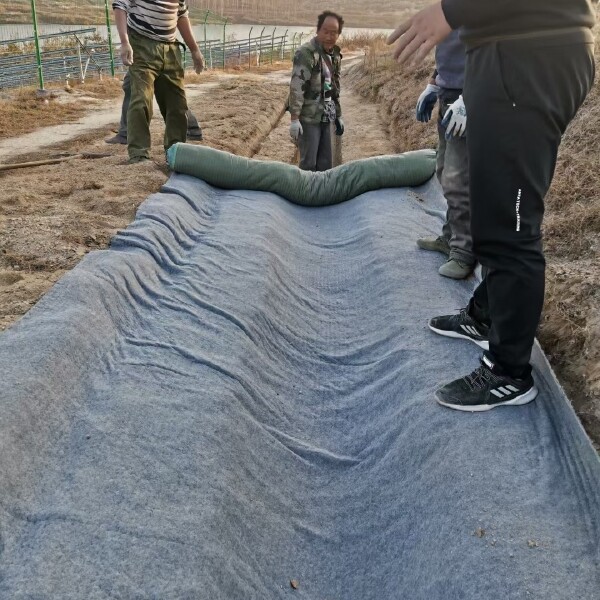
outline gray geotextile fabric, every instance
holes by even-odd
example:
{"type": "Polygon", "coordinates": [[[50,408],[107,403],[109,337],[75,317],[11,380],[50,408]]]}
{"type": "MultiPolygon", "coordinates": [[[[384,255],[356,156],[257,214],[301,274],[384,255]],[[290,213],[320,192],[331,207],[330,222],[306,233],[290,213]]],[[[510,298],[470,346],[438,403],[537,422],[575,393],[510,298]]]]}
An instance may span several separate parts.
{"type": "Polygon", "coordinates": [[[205,146],[177,143],[167,151],[169,165],[175,172],[196,177],[211,185],[225,189],[241,189],[272,192],[298,205],[316,207],[328,206],[344,202],[366,192],[386,188],[417,186],[426,183],[436,170],[436,152],[432,150],[420,150],[397,155],[379,156],[350,162],[323,172],[302,171],[298,167],[285,163],[248,159],[205,146]]]}
{"type": "Polygon", "coordinates": [[[192,177],[177,175],[140,207],[135,223],[116,236],[109,250],[91,253],[19,322],[0,336],[0,598],[11,600],[153,599],[260,600],[292,598],[316,600],[599,599],[600,462],[538,349],[535,354],[535,376],[542,393],[533,404],[472,415],[443,409],[433,401],[434,388],[478,366],[479,348],[467,342],[442,338],[427,330],[428,318],[464,306],[475,283],[449,281],[436,274],[443,257],[417,249],[415,237],[440,232],[443,205],[436,186],[371,192],[339,206],[315,209],[296,206],[266,192],[220,191],[192,177]]]}

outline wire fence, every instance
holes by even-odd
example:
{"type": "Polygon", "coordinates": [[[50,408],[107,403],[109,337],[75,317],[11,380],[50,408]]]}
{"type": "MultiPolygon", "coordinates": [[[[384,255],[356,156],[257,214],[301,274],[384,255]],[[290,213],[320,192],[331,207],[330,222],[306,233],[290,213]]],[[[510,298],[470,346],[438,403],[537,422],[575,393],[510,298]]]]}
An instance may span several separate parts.
{"type": "MultiPolygon", "coordinates": [[[[36,85],[43,91],[49,82],[83,82],[89,77],[115,76],[124,70],[119,58],[119,44],[115,29],[111,22],[112,13],[111,0],[12,0],[10,8],[3,3],[0,7],[0,89],[36,85]]],[[[190,4],[191,19],[194,23],[200,48],[205,56],[208,69],[222,69],[231,67],[248,69],[277,61],[289,59],[307,36],[303,33],[279,33],[276,28],[250,29],[247,38],[237,40],[228,35],[229,19],[198,7],[193,0],[190,4]]],[[[184,64],[191,69],[192,64],[184,51],[184,64]]]]}

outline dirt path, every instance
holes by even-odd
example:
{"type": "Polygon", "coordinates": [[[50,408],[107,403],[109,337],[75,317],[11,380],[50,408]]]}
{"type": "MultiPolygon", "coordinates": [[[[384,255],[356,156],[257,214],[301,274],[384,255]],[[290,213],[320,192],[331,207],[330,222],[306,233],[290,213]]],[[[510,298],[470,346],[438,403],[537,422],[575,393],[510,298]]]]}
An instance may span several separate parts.
{"type": "MultiPolygon", "coordinates": [[[[18,156],[39,152],[47,147],[62,144],[99,129],[119,122],[121,115],[121,98],[96,102],[92,110],[75,122],[41,128],[22,136],[0,140],[0,163],[10,161],[18,156]]],[[[201,84],[191,84],[186,86],[186,93],[190,104],[220,84],[212,81],[201,84]]],[[[158,105],[154,102],[154,119],[161,119],[158,105]]],[[[222,75],[223,81],[236,76],[222,75]]]]}
{"type": "MultiPolygon", "coordinates": [[[[377,105],[359,96],[346,86],[342,88],[342,96],[341,100],[346,131],[342,139],[341,159],[344,163],[363,158],[395,153],[385,125],[382,121],[379,110],[377,105]]],[[[289,115],[287,112],[275,127],[254,158],[262,160],[271,160],[292,163],[296,149],[289,140],[289,115]]]]}

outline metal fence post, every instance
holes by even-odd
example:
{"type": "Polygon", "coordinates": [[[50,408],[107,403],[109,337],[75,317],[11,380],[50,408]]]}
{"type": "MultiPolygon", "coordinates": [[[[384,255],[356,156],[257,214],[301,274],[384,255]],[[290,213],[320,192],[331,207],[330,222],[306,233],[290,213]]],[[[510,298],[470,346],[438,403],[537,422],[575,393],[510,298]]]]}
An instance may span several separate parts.
{"type": "Polygon", "coordinates": [[[112,39],[111,25],[109,7],[109,0],[104,0],[105,8],[105,14],[107,30],[107,35],[109,51],[110,62],[111,76],[114,77],[115,75],[115,66],[112,39]]]}
{"type": "Polygon", "coordinates": [[[283,61],[285,57],[284,54],[285,50],[285,46],[287,43],[288,31],[290,30],[286,30],[282,39],[280,47],[280,60],[283,61]]]}
{"type": "Polygon", "coordinates": [[[228,19],[226,19],[224,24],[223,27],[223,47],[222,51],[223,63],[223,70],[225,70],[226,54],[225,44],[226,42],[226,29],[228,21],[228,19]]]}
{"type": "Polygon", "coordinates": [[[298,33],[294,32],[292,40],[291,50],[290,55],[290,59],[292,59],[295,53],[296,47],[296,40],[297,34],[298,33]]]}
{"type": "Polygon", "coordinates": [[[261,65],[262,55],[262,41],[264,36],[264,32],[266,28],[267,27],[263,27],[263,28],[260,35],[258,53],[258,67],[262,66],[261,65]]]}
{"type": "Polygon", "coordinates": [[[248,42],[248,62],[249,70],[251,70],[251,55],[252,57],[251,48],[251,37],[253,29],[253,25],[250,29],[249,33],[248,42]]]}
{"type": "Polygon", "coordinates": [[[275,36],[276,28],[273,29],[271,44],[271,66],[273,63],[274,45],[275,36]]]}
{"type": "Polygon", "coordinates": [[[40,90],[44,91],[44,83],[42,61],[39,41],[36,6],[35,0],[31,0],[31,5],[33,28],[35,44],[36,56],[38,75],[40,90]]]}

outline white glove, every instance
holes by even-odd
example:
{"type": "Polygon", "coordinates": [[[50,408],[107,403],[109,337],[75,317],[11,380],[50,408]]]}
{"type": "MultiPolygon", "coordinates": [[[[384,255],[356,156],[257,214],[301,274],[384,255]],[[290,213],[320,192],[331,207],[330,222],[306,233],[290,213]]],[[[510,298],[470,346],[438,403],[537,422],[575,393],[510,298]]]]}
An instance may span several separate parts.
{"type": "Polygon", "coordinates": [[[420,96],[416,106],[416,117],[419,122],[428,122],[431,118],[434,106],[437,102],[440,89],[438,85],[428,84],[427,86],[420,96]]]}
{"type": "Polygon", "coordinates": [[[131,45],[128,43],[122,43],[120,49],[120,57],[122,62],[124,66],[131,66],[133,63],[133,51],[131,45]]]}
{"type": "Polygon", "coordinates": [[[446,140],[451,140],[453,136],[458,137],[463,137],[466,135],[467,123],[467,113],[462,94],[458,98],[453,104],[449,106],[441,123],[441,124],[446,130],[445,136],[446,140]]]}
{"type": "Polygon", "coordinates": [[[194,69],[197,74],[200,74],[205,68],[205,61],[202,53],[199,49],[192,52],[191,54],[194,66],[194,69]]]}
{"type": "Polygon", "coordinates": [[[290,126],[289,131],[291,139],[294,144],[298,144],[299,138],[303,133],[303,129],[301,124],[299,120],[292,120],[290,126]]]}

